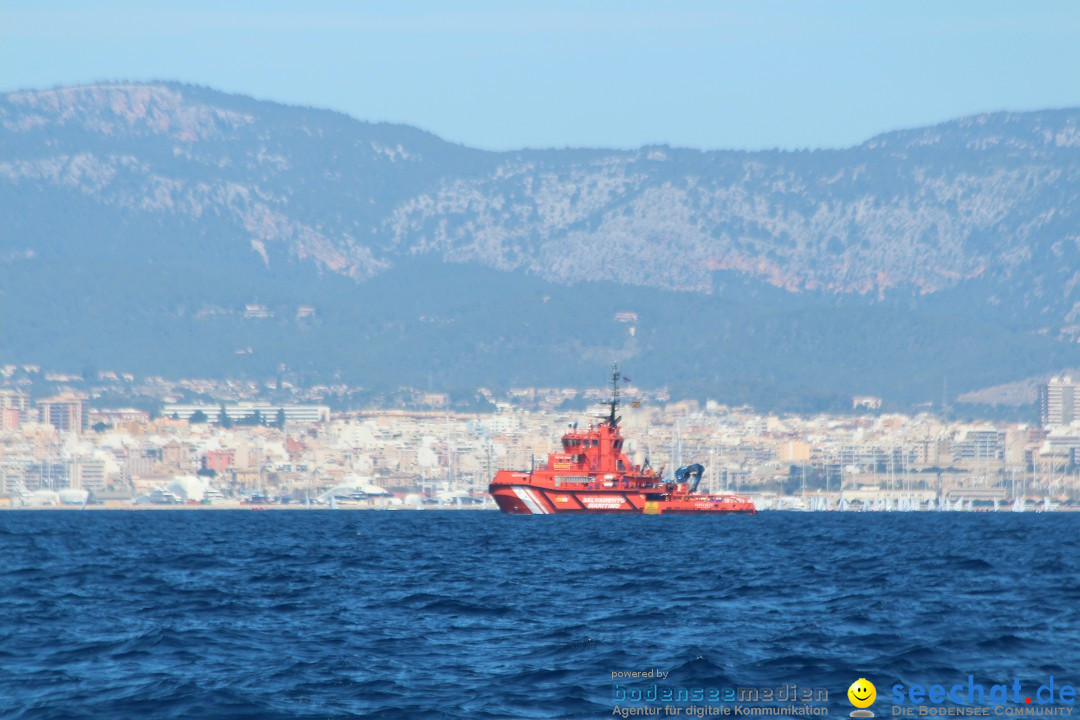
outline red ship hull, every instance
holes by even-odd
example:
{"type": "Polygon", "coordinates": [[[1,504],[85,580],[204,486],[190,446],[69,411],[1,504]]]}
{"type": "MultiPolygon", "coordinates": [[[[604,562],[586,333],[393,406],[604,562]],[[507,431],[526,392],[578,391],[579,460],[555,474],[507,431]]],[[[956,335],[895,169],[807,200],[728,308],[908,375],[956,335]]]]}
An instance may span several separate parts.
{"type": "Polygon", "coordinates": [[[744,497],[729,495],[676,495],[651,499],[648,493],[603,488],[597,489],[546,488],[530,484],[504,484],[497,481],[488,488],[502,512],[513,514],[756,514],[756,507],[744,497]]]}

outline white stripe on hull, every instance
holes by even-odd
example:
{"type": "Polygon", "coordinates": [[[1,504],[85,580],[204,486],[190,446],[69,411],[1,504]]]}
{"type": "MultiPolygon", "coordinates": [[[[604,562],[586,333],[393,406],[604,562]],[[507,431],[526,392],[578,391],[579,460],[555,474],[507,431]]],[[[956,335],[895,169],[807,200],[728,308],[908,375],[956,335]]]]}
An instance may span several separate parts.
{"type": "Polygon", "coordinates": [[[550,512],[547,508],[544,502],[538,495],[536,490],[529,488],[525,488],[526,492],[530,495],[537,506],[543,514],[550,514],[550,512]]]}
{"type": "Polygon", "coordinates": [[[526,488],[515,486],[512,489],[515,494],[532,514],[545,514],[544,510],[537,504],[526,488]]]}

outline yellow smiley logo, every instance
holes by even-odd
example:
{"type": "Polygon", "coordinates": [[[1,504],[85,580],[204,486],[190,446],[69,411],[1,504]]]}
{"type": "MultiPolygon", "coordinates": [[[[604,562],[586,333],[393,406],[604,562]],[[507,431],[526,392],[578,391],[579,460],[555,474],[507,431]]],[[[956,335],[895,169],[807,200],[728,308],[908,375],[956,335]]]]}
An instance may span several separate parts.
{"type": "Polygon", "coordinates": [[[848,697],[850,702],[857,708],[866,708],[874,703],[876,696],[876,688],[872,683],[864,678],[860,678],[851,685],[848,690],[848,697]]]}

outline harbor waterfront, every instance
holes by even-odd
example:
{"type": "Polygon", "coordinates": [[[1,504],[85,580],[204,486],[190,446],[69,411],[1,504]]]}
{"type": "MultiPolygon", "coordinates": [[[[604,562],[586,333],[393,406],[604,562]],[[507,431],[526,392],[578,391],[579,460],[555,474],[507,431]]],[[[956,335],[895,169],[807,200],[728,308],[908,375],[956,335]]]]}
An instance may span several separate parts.
{"type": "MultiPolygon", "coordinates": [[[[331,412],[328,407],[248,402],[167,406],[160,416],[133,409],[92,408],[88,399],[72,393],[34,401],[18,391],[0,390],[0,508],[65,507],[319,507],[389,509],[493,509],[487,487],[499,469],[543,469],[549,452],[569,430],[586,434],[610,412],[601,404],[605,391],[531,390],[491,398],[493,412],[467,413],[431,409],[331,412]],[[596,404],[577,410],[560,410],[557,406],[577,398],[596,404]]],[[[626,463],[654,469],[658,476],[673,482],[678,468],[701,466],[699,493],[746,495],[758,510],[847,510],[1056,511],[1080,508],[1080,426],[1070,417],[1054,417],[1052,401],[1041,424],[945,419],[931,413],[903,414],[862,407],[850,414],[769,414],[713,402],[669,401],[663,394],[627,387],[620,407],[626,463]]],[[[442,395],[421,398],[430,404],[446,401],[442,395]]]]}
{"type": "Polygon", "coordinates": [[[77,513],[47,511],[0,513],[0,695],[8,718],[270,720],[360,717],[441,720],[487,718],[601,718],[618,708],[681,709],[681,715],[760,714],[791,705],[789,688],[798,686],[799,706],[778,716],[850,715],[847,688],[860,677],[877,684],[876,715],[911,714],[1002,714],[984,703],[913,704],[916,688],[974,682],[991,694],[996,683],[1010,687],[1004,710],[1020,716],[1066,709],[1055,697],[1080,680],[1080,514],[761,513],[756,516],[514,516],[491,512],[279,512],[77,513]],[[649,702],[655,685],[657,698],[702,690],[700,702],[649,702]],[[1053,683],[1055,702],[1041,706],[1038,688],[1053,683]],[[894,704],[892,687],[899,684],[912,692],[894,704]],[[1013,703],[1014,681],[1024,690],[1013,703]]]}

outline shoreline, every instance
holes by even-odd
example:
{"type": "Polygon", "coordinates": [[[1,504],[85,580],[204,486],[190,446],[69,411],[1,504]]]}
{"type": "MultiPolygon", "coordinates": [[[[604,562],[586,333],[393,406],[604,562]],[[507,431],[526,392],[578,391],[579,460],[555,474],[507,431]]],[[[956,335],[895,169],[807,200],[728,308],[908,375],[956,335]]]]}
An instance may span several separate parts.
{"type": "MultiPolygon", "coordinates": [[[[428,512],[432,511],[499,512],[497,507],[454,507],[450,506],[414,507],[364,507],[352,506],[332,508],[324,505],[315,506],[266,504],[262,505],[226,504],[208,505],[124,505],[81,505],[0,506],[0,512],[66,511],[147,511],[151,512],[172,511],[190,512],[195,511],[234,511],[241,510],[264,511],[357,511],[428,512]]],[[[1017,513],[1005,508],[997,511],[987,510],[959,511],[922,510],[912,511],[889,511],[835,510],[817,511],[786,508],[780,509],[761,509],[757,513],[804,513],[808,514],[829,513],[891,515],[914,514],[940,514],[1011,515],[1071,513],[1080,512],[1080,507],[1059,507],[1049,512],[1033,508],[1017,513]]],[[[641,513],[595,513],[611,515],[637,515],[641,513]]],[[[585,515],[589,513],[562,513],[585,515]]]]}
{"type": "Polygon", "coordinates": [[[419,508],[411,507],[379,507],[341,506],[334,508],[324,505],[314,505],[309,507],[301,504],[268,504],[250,505],[237,503],[233,504],[190,505],[140,504],[71,505],[0,506],[0,512],[43,511],[177,511],[228,511],[232,510],[277,511],[419,511],[441,510],[454,511],[488,511],[497,512],[497,508],[471,507],[440,507],[436,506],[419,508]]]}

